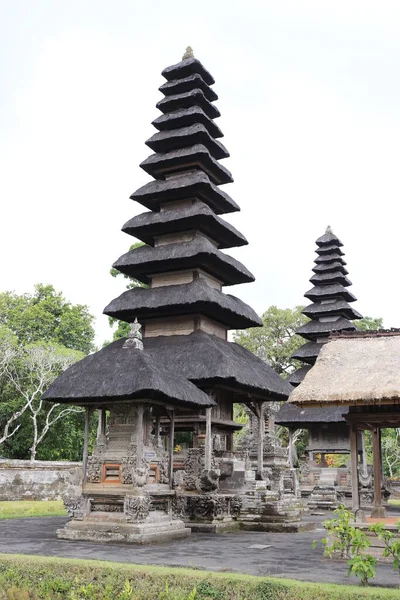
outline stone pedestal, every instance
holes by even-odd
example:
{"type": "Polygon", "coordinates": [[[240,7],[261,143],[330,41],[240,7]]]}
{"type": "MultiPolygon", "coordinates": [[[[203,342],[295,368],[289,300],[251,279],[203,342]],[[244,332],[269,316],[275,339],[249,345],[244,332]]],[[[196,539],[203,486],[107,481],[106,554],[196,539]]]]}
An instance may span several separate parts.
{"type": "Polygon", "coordinates": [[[313,489],[307,505],[311,509],[319,509],[332,510],[338,507],[338,501],[335,487],[326,485],[316,485],[313,489]]]}
{"type": "Polygon", "coordinates": [[[238,530],[240,527],[239,517],[242,501],[239,495],[218,493],[211,493],[209,494],[183,494],[176,497],[176,503],[175,512],[176,516],[182,517],[189,528],[195,532],[217,533],[238,530]]]}

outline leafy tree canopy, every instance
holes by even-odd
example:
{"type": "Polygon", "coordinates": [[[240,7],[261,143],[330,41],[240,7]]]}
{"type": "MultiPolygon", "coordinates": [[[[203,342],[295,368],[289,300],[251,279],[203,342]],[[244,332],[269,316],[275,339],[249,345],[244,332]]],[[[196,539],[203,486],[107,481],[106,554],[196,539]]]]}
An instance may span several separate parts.
{"type": "Polygon", "coordinates": [[[375,318],[367,316],[353,322],[359,330],[364,331],[368,331],[375,330],[383,328],[383,318],[375,318]]]}
{"type": "Polygon", "coordinates": [[[234,341],[240,344],[268,363],[276,372],[285,377],[301,364],[290,358],[292,354],[298,348],[305,343],[305,340],[296,334],[297,329],[306,323],[309,319],[302,314],[303,306],[298,306],[292,309],[281,309],[271,305],[262,316],[263,326],[258,328],[253,328],[243,331],[236,331],[234,334],[234,341]]]}
{"type": "Polygon", "coordinates": [[[65,299],[61,293],[56,291],[52,285],[36,284],[34,294],[25,294],[19,295],[14,292],[8,291],[0,293],[0,325],[4,326],[14,334],[22,345],[38,342],[53,342],[70,349],[79,351],[87,354],[94,349],[94,330],[93,325],[94,317],[90,314],[87,305],[73,305],[65,299]]]}

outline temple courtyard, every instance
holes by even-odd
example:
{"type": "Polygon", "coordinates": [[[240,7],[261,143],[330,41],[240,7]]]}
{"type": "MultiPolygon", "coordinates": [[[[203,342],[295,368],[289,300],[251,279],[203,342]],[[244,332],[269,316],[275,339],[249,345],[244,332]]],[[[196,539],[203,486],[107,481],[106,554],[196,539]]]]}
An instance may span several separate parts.
{"type": "MultiPolygon", "coordinates": [[[[233,572],[259,576],[271,576],[320,583],[354,584],[359,586],[359,580],[354,577],[348,578],[346,566],[343,561],[335,561],[324,557],[321,540],[326,534],[321,522],[326,518],[331,518],[330,513],[323,516],[307,516],[303,518],[317,522],[315,531],[291,534],[251,532],[240,532],[215,535],[211,534],[192,534],[189,539],[145,546],[134,546],[123,544],[105,544],[86,542],[68,541],[57,539],[56,530],[65,525],[67,519],[63,517],[54,517],[4,520],[0,522],[0,553],[34,555],[67,558],[75,558],[137,564],[158,565],[173,567],[183,567],[220,572],[233,572]],[[316,549],[312,550],[312,543],[315,538],[319,542],[316,549]]],[[[393,571],[392,566],[380,564],[376,579],[371,581],[371,585],[394,587],[399,585],[399,575],[393,571]]]]}

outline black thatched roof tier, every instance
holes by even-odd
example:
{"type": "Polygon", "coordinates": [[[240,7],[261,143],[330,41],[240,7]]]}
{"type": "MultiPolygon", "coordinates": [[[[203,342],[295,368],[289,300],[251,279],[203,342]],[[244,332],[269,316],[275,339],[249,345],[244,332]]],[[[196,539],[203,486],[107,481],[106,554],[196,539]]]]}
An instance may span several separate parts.
{"type": "Polygon", "coordinates": [[[217,107],[208,100],[201,89],[193,89],[191,91],[171,96],[166,96],[155,105],[161,112],[165,114],[196,105],[201,107],[208,117],[212,119],[220,117],[220,113],[217,107]]]}
{"type": "Polygon", "coordinates": [[[188,146],[192,146],[198,144],[203,144],[215,159],[221,159],[229,157],[229,153],[223,144],[211,136],[205,126],[199,122],[190,126],[166,131],[158,132],[146,141],[146,145],[156,152],[168,152],[188,146]]]}
{"type": "Polygon", "coordinates": [[[292,354],[292,358],[300,360],[308,364],[313,365],[315,362],[321,348],[322,344],[315,342],[308,342],[299,348],[292,354]]]}
{"type": "Polygon", "coordinates": [[[214,90],[210,87],[198,73],[193,74],[183,78],[168,81],[160,86],[158,90],[166,96],[169,96],[188,92],[194,89],[201,89],[207,99],[212,102],[219,99],[214,90]]]}
{"type": "Polygon", "coordinates": [[[333,272],[322,273],[316,274],[311,277],[309,281],[314,284],[325,283],[329,284],[332,283],[338,283],[346,287],[352,285],[352,283],[344,274],[337,270],[333,272]]]}
{"type": "Polygon", "coordinates": [[[166,68],[162,71],[162,75],[169,81],[176,79],[182,79],[194,74],[198,73],[208,85],[212,85],[215,81],[211,74],[207,71],[199,60],[193,57],[191,57],[166,68]]]}
{"type": "Polygon", "coordinates": [[[217,138],[223,137],[223,134],[219,127],[214,123],[199,106],[193,106],[188,108],[161,115],[152,122],[153,126],[160,131],[169,131],[178,128],[187,127],[197,123],[200,123],[204,125],[212,137],[217,138]]]}
{"type": "Polygon", "coordinates": [[[198,279],[189,284],[173,285],[149,289],[137,288],[128,290],[110,303],[103,312],[109,316],[128,322],[133,322],[136,316],[139,320],[146,321],[153,318],[171,316],[183,315],[202,314],[216,320],[231,329],[242,329],[255,326],[261,326],[262,322],[256,313],[249,306],[239,299],[233,296],[225,294],[209,286],[204,279],[198,279]]]}
{"type": "Polygon", "coordinates": [[[338,298],[332,302],[324,303],[316,302],[304,308],[302,312],[305,315],[311,318],[315,318],[320,316],[337,315],[341,315],[348,319],[359,319],[363,317],[345,301],[338,298]]]}
{"type": "Polygon", "coordinates": [[[202,332],[196,332],[189,335],[175,336],[162,336],[155,338],[145,338],[144,342],[146,351],[150,353],[155,360],[172,371],[187,378],[198,385],[206,387],[212,384],[219,384],[223,386],[234,388],[237,394],[246,393],[267,399],[276,399],[285,400],[291,390],[291,386],[280,377],[272,368],[249,351],[239,345],[202,332]],[[189,356],[196,357],[196,360],[188,360],[189,356]]]}
{"type": "Polygon", "coordinates": [[[192,240],[174,243],[163,244],[156,247],[144,246],[136,248],[121,256],[112,266],[123,273],[139,280],[144,283],[149,283],[152,274],[163,273],[189,269],[201,268],[218,279],[225,285],[232,285],[254,281],[254,276],[237,260],[223,253],[207,238],[200,234],[196,234],[192,240]]]}
{"type": "Polygon", "coordinates": [[[294,387],[295,387],[301,383],[307,373],[312,367],[312,365],[307,365],[298,369],[294,372],[289,375],[287,379],[288,382],[294,387]]]}
{"type": "Polygon", "coordinates": [[[213,158],[207,148],[202,144],[195,144],[195,145],[164,153],[156,153],[150,156],[144,161],[139,166],[156,179],[164,179],[166,175],[170,175],[176,173],[181,173],[185,171],[193,171],[193,169],[198,169],[207,173],[213,183],[217,185],[234,182],[232,176],[228,169],[227,169],[213,158]]]}
{"type": "Polygon", "coordinates": [[[339,261],[341,265],[345,265],[347,264],[342,258],[343,254],[333,250],[328,253],[319,256],[318,255],[314,262],[318,264],[321,263],[335,262],[339,261]]]}
{"type": "Polygon", "coordinates": [[[324,235],[320,237],[316,240],[316,244],[319,246],[323,246],[336,245],[337,247],[341,247],[343,246],[342,242],[338,239],[336,235],[334,235],[332,231],[331,232],[328,227],[328,229],[324,235]]]}
{"type": "Polygon", "coordinates": [[[175,371],[170,371],[148,352],[132,347],[124,348],[122,343],[112,344],[74,364],[58,377],[43,396],[47,400],[71,404],[98,405],[124,401],[159,402],[178,407],[196,409],[216,405],[215,401],[175,371]]]}
{"type": "Polygon", "coordinates": [[[338,245],[334,244],[330,244],[325,246],[321,246],[316,249],[316,253],[320,256],[322,257],[322,256],[327,254],[334,253],[338,255],[342,256],[346,255],[344,253],[338,245]]]}
{"type": "Polygon", "coordinates": [[[298,329],[297,333],[303,337],[312,341],[318,337],[328,335],[332,332],[346,330],[353,330],[357,329],[355,325],[346,319],[342,317],[334,321],[330,321],[324,322],[314,320],[310,321],[298,329]]]}
{"type": "Polygon", "coordinates": [[[307,429],[312,423],[330,423],[345,422],[344,415],[348,413],[348,407],[344,406],[323,408],[299,408],[293,404],[285,403],[280,409],[275,419],[276,423],[282,426],[291,427],[295,427],[299,429],[303,428],[307,429]]]}
{"type": "Polygon", "coordinates": [[[315,301],[319,301],[320,299],[335,298],[339,297],[348,302],[352,302],[356,301],[356,297],[347,289],[340,284],[334,284],[330,285],[324,285],[316,286],[311,289],[304,294],[305,297],[311,300],[315,301]]]}
{"type": "Polygon", "coordinates": [[[228,213],[232,212],[239,211],[239,207],[230,196],[213,184],[205,173],[201,171],[194,171],[194,172],[172,178],[165,181],[152,181],[146,184],[134,192],[130,197],[144,206],[152,210],[158,210],[162,204],[166,204],[173,201],[191,198],[196,198],[202,201],[209,206],[218,214],[228,213]]]}
{"type": "Polygon", "coordinates": [[[143,213],[131,219],[123,226],[122,231],[137,238],[147,244],[153,245],[155,237],[162,235],[192,230],[197,230],[213,239],[217,244],[219,248],[226,248],[242,246],[248,243],[246,239],[238,230],[218,216],[205,204],[200,201],[196,201],[192,206],[170,210],[165,210],[157,213],[151,212],[143,213]]]}
{"type": "Polygon", "coordinates": [[[345,275],[349,273],[348,272],[341,262],[337,261],[335,262],[325,262],[317,264],[316,265],[312,270],[315,273],[327,273],[335,271],[338,271],[345,275]]]}

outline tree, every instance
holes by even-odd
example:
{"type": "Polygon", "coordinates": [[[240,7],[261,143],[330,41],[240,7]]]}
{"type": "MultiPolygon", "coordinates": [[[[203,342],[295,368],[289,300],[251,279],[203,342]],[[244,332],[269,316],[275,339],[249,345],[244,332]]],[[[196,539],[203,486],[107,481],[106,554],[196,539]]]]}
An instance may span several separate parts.
{"type": "Polygon", "coordinates": [[[371,331],[381,329],[383,328],[383,318],[375,318],[367,316],[354,322],[358,330],[365,331],[371,331]]]}
{"type": "Polygon", "coordinates": [[[90,314],[87,305],[73,305],[67,301],[60,292],[56,292],[52,285],[36,284],[34,294],[25,294],[19,295],[10,291],[0,293],[0,324],[6,327],[17,337],[19,342],[23,344],[29,344],[40,341],[55,342],[73,350],[78,350],[86,354],[94,350],[94,333],[93,323],[94,317],[90,314]]]}
{"type": "MultiPolygon", "coordinates": [[[[112,317],[108,317],[110,327],[114,327],[117,323],[117,327],[113,333],[113,341],[123,338],[128,336],[130,329],[130,324],[112,317]]],[[[147,286],[143,283],[138,280],[127,275],[122,273],[115,268],[111,268],[110,271],[111,276],[115,278],[118,277],[122,277],[127,280],[128,280],[128,284],[126,285],[126,289],[130,289],[140,287],[146,288],[147,286]]],[[[130,245],[129,251],[131,251],[146,245],[142,242],[138,242],[130,245]]],[[[110,342],[105,342],[105,346],[110,342]]]]}
{"type": "Polygon", "coordinates": [[[301,314],[303,307],[298,306],[293,309],[280,309],[275,306],[270,306],[262,316],[263,326],[258,328],[252,328],[242,331],[236,331],[234,334],[234,341],[240,344],[252,352],[257,356],[269,364],[277,373],[285,377],[301,364],[291,358],[292,353],[305,343],[303,339],[296,334],[297,329],[308,321],[308,318],[301,314]]]}

